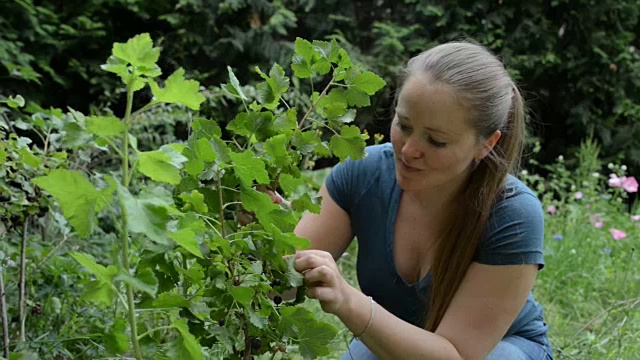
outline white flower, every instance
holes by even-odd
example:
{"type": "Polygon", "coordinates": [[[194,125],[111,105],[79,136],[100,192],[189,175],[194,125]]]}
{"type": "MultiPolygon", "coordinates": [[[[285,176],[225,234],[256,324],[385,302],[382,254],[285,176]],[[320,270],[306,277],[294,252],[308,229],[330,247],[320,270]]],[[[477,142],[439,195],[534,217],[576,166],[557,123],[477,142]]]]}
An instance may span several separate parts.
{"type": "Polygon", "coordinates": [[[522,170],[521,173],[522,176],[526,176],[528,175],[528,171],[526,170],[522,170]]]}
{"type": "Polygon", "coordinates": [[[593,175],[592,176],[596,178],[600,177],[600,173],[596,172],[595,172],[591,174],[593,175]]]}
{"type": "Polygon", "coordinates": [[[610,169],[613,169],[614,165],[613,163],[610,163],[606,166],[610,169]]]}
{"type": "Polygon", "coordinates": [[[626,171],[627,170],[627,166],[625,165],[623,165],[619,168],[623,171],[626,171]]]}
{"type": "Polygon", "coordinates": [[[563,155],[559,155],[557,159],[559,162],[563,162],[564,160],[564,159],[563,155]]]}

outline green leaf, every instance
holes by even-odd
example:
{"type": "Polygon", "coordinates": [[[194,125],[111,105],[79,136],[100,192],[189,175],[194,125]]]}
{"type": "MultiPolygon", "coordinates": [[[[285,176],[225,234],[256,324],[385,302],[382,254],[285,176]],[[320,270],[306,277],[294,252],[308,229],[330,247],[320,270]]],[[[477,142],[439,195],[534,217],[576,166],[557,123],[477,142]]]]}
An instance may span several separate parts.
{"type": "Polygon", "coordinates": [[[213,137],[213,141],[212,143],[214,150],[217,155],[218,159],[224,163],[230,163],[231,159],[230,154],[231,152],[226,143],[218,137],[213,137]]]}
{"type": "Polygon", "coordinates": [[[139,66],[153,68],[158,60],[160,53],[160,48],[153,48],[153,43],[149,34],[148,33],[144,33],[135,36],[127,41],[126,43],[114,43],[112,51],[113,55],[129,63],[134,66],[139,66]]]}
{"type": "Polygon", "coordinates": [[[281,319],[278,328],[288,336],[293,339],[298,343],[300,352],[304,358],[312,359],[330,354],[330,350],[327,345],[331,343],[338,334],[338,330],[330,324],[317,321],[313,313],[305,308],[298,306],[296,307],[286,307],[281,309],[281,319]]]}
{"type": "Polygon", "coordinates": [[[304,276],[299,272],[295,268],[295,259],[296,259],[295,255],[291,255],[284,258],[287,265],[286,277],[289,285],[293,287],[297,287],[301,286],[304,282],[304,276]]]}
{"type": "Polygon", "coordinates": [[[270,197],[266,194],[262,192],[254,190],[253,188],[241,188],[241,201],[244,208],[249,211],[264,212],[268,213],[269,212],[278,209],[278,205],[274,204],[270,197]]]}
{"type": "Polygon", "coordinates": [[[182,296],[168,292],[164,292],[159,295],[153,302],[153,308],[172,308],[183,307],[188,308],[190,304],[188,300],[184,299],[182,296]]]}
{"type": "Polygon", "coordinates": [[[130,285],[136,290],[142,291],[152,296],[155,296],[158,286],[158,281],[152,271],[148,269],[144,269],[138,273],[135,277],[125,272],[121,272],[116,276],[115,280],[123,281],[125,283],[130,285]]]}
{"type": "Polygon", "coordinates": [[[18,150],[18,153],[20,161],[27,165],[31,167],[36,168],[41,164],[41,160],[37,157],[30,151],[28,147],[23,147],[18,150]]]}
{"type": "Polygon", "coordinates": [[[126,125],[121,121],[117,118],[112,116],[90,116],[85,118],[85,123],[87,132],[96,135],[105,137],[118,135],[126,131],[126,125]]]}
{"type": "Polygon", "coordinates": [[[308,78],[314,75],[314,71],[311,67],[311,62],[315,53],[313,46],[309,41],[299,38],[297,38],[295,42],[295,53],[292,59],[292,63],[291,67],[294,72],[295,76],[302,79],[304,78],[308,78]]]}
{"type": "Polygon", "coordinates": [[[186,80],[184,77],[185,69],[179,68],[171,75],[166,79],[164,88],[160,88],[155,81],[151,80],[149,82],[154,99],[153,102],[158,103],[162,102],[180,104],[184,105],[194,110],[199,110],[201,103],[205,101],[204,96],[199,92],[200,83],[194,80],[186,80]]]}
{"type": "Polygon", "coordinates": [[[308,326],[302,327],[301,331],[298,335],[298,339],[299,349],[303,357],[310,359],[314,359],[323,356],[330,355],[330,350],[328,346],[335,338],[338,334],[338,330],[330,324],[326,323],[321,323],[316,321],[308,326]]]}
{"type": "Polygon", "coordinates": [[[125,334],[126,328],[126,321],[123,319],[117,319],[114,323],[113,327],[109,333],[105,334],[104,339],[105,345],[108,351],[112,354],[123,354],[129,350],[129,337],[125,334]]]}
{"type": "Polygon", "coordinates": [[[164,144],[159,150],[144,152],[139,153],[138,168],[140,172],[154,180],[169,183],[175,185],[179,184],[181,180],[181,176],[180,169],[182,169],[182,164],[189,160],[172,147],[164,144]]]}
{"type": "Polygon", "coordinates": [[[255,291],[251,288],[231,285],[229,289],[229,293],[233,296],[234,300],[241,304],[248,307],[255,293],[255,291]]]}
{"type": "Polygon", "coordinates": [[[340,47],[334,39],[330,42],[315,40],[313,43],[313,49],[320,53],[323,58],[330,62],[337,64],[340,59],[339,54],[340,47]]]}
{"type": "Polygon", "coordinates": [[[193,230],[189,229],[182,229],[175,233],[169,233],[169,237],[172,239],[182,247],[194,255],[200,258],[204,258],[198,243],[196,239],[196,235],[193,230]]]}
{"type": "MultiPolygon", "coordinates": [[[[112,283],[106,283],[102,281],[97,280],[92,282],[85,288],[83,298],[84,300],[98,304],[101,304],[105,306],[113,306],[113,302],[116,296],[116,292],[113,287],[112,283]]],[[[117,269],[115,268],[114,277],[117,273],[117,269]]]]}
{"type": "Polygon", "coordinates": [[[340,158],[340,162],[344,162],[349,157],[354,160],[362,159],[365,154],[364,150],[366,146],[365,140],[369,137],[365,134],[361,134],[359,128],[353,125],[349,126],[344,126],[342,127],[340,135],[335,135],[331,138],[330,147],[333,153],[340,158]]]}
{"type": "Polygon", "coordinates": [[[307,211],[317,214],[319,214],[321,209],[320,205],[313,201],[309,195],[306,193],[299,198],[292,201],[291,206],[294,211],[302,212],[307,211]]]}
{"type": "Polygon", "coordinates": [[[283,173],[280,178],[280,184],[286,196],[290,196],[297,191],[298,188],[305,185],[305,181],[300,178],[296,178],[289,174],[283,173]]]}
{"type": "Polygon", "coordinates": [[[180,319],[173,322],[173,326],[180,332],[181,338],[178,344],[177,344],[180,349],[180,356],[174,357],[175,359],[194,360],[202,360],[203,356],[201,347],[197,339],[189,332],[189,328],[186,319],[180,319]]]}
{"type": "Polygon", "coordinates": [[[222,133],[221,129],[215,121],[204,118],[195,118],[190,127],[194,130],[193,135],[197,138],[204,137],[210,139],[214,136],[221,137],[222,133]]]}
{"type": "Polygon", "coordinates": [[[16,108],[23,107],[25,104],[25,99],[20,95],[16,95],[15,97],[9,96],[6,101],[7,105],[12,108],[16,108]]]}
{"type": "Polygon", "coordinates": [[[144,234],[152,240],[161,244],[168,244],[166,237],[167,222],[169,221],[168,208],[171,202],[171,194],[166,190],[160,187],[147,189],[141,193],[139,197],[135,197],[126,189],[121,186],[118,187],[119,194],[125,206],[128,218],[128,227],[131,232],[144,234]]]}
{"type": "Polygon", "coordinates": [[[298,126],[297,121],[297,112],[295,108],[288,109],[284,114],[278,115],[271,126],[272,130],[273,130],[277,133],[291,134],[298,126]]]}
{"type": "Polygon", "coordinates": [[[273,114],[269,112],[255,112],[241,112],[227,125],[227,129],[238,135],[248,137],[259,133],[269,128],[273,120],[273,114]]]}
{"type": "Polygon", "coordinates": [[[227,66],[229,78],[230,80],[230,84],[226,84],[222,85],[222,89],[228,93],[232,96],[242,99],[243,101],[247,101],[248,99],[246,95],[243,92],[239,82],[232,69],[230,66],[227,66]]]}
{"type": "Polygon", "coordinates": [[[379,90],[383,88],[387,83],[381,78],[374,73],[369,71],[357,74],[351,85],[357,89],[365,93],[370,96],[375,94],[379,90]]]}
{"type": "Polygon", "coordinates": [[[192,190],[191,193],[183,193],[179,196],[182,200],[192,205],[193,210],[199,213],[205,214],[208,212],[208,208],[204,201],[204,195],[197,190],[192,190]]]}
{"type": "Polygon", "coordinates": [[[265,153],[269,158],[269,162],[279,167],[285,167],[291,163],[291,159],[287,151],[288,137],[284,134],[279,134],[267,140],[264,145],[264,149],[265,153]]]}
{"type": "Polygon", "coordinates": [[[74,259],[90,272],[96,276],[96,278],[103,282],[110,284],[114,278],[117,273],[117,269],[113,266],[106,267],[97,263],[95,259],[92,255],[84,253],[80,253],[76,252],[71,254],[74,259]]]}
{"type": "Polygon", "coordinates": [[[264,227],[272,231],[276,231],[275,227],[286,231],[293,230],[290,228],[295,227],[296,219],[291,213],[272,202],[269,196],[262,192],[257,191],[251,188],[242,188],[240,198],[244,208],[255,213],[258,220],[264,227]]]}
{"type": "Polygon", "coordinates": [[[317,134],[313,131],[306,131],[304,132],[296,131],[293,135],[291,142],[301,153],[306,154],[313,152],[316,148],[321,142],[321,141],[317,134]]]}
{"type": "Polygon", "coordinates": [[[263,316],[258,312],[252,310],[252,309],[248,308],[245,312],[248,316],[247,317],[250,323],[255,326],[259,329],[263,329],[269,324],[269,320],[267,317],[263,316]]]}
{"type": "Polygon", "coordinates": [[[95,275],[97,280],[90,283],[85,290],[85,298],[86,300],[107,305],[111,305],[114,297],[116,293],[112,283],[113,280],[118,273],[118,269],[112,265],[105,267],[97,263],[91,255],[82,253],[72,253],[71,256],[90,272],[95,275]]]}
{"type": "Polygon", "coordinates": [[[48,192],[56,199],[69,222],[74,228],[78,236],[83,237],[90,235],[93,231],[95,227],[96,217],[96,209],[98,206],[98,198],[101,196],[95,188],[81,172],[61,169],[51,170],[49,175],[33,179],[32,182],[48,192]]]}
{"type": "Polygon", "coordinates": [[[370,99],[368,95],[364,92],[356,88],[352,87],[347,89],[346,94],[347,101],[349,106],[365,107],[370,105],[370,99]]]}
{"type": "Polygon", "coordinates": [[[272,110],[276,108],[283,93],[287,91],[289,87],[289,78],[285,76],[283,69],[278,64],[274,64],[270,71],[269,76],[261,72],[257,66],[256,69],[258,72],[266,81],[257,85],[257,93],[258,101],[266,106],[265,107],[272,110]]]}
{"type": "Polygon", "coordinates": [[[247,150],[241,153],[232,152],[230,154],[235,170],[235,174],[242,183],[247,186],[251,186],[254,179],[260,184],[269,184],[269,179],[268,174],[265,168],[264,162],[259,158],[254,156],[253,152],[247,150]]]}

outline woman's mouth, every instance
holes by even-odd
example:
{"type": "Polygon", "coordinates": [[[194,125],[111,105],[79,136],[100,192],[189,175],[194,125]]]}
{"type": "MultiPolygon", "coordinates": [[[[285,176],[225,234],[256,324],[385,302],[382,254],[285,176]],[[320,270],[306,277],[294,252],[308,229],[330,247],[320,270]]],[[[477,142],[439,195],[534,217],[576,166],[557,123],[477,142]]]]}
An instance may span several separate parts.
{"type": "Polygon", "coordinates": [[[411,166],[407,164],[402,160],[398,160],[402,168],[405,172],[413,173],[418,172],[423,170],[411,166]]]}

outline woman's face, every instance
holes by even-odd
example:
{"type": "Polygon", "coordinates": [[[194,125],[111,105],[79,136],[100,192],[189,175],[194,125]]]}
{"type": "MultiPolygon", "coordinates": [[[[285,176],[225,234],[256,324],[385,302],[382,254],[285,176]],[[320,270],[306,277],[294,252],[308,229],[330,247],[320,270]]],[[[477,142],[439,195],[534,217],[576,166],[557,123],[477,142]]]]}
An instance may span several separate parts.
{"type": "Polygon", "coordinates": [[[469,124],[469,113],[455,98],[448,88],[431,82],[429,75],[412,75],[405,83],[399,95],[391,130],[391,141],[395,154],[397,182],[404,191],[417,191],[440,188],[458,184],[468,175],[472,162],[483,154],[481,147],[478,143],[476,132],[469,124]]]}

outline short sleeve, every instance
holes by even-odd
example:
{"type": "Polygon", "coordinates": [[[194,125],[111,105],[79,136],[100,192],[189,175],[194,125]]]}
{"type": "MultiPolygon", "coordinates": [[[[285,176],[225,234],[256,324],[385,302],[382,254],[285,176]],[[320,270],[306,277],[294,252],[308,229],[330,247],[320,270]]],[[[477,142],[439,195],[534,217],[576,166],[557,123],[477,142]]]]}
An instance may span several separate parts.
{"type": "Polygon", "coordinates": [[[336,204],[349,214],[354,202],[354,168],[353,170],[354,165],[352,160],[347,159],[344,163],[339,163],[334,166],[325,180],[326,187],[329,194],[336,204]]]}
{"type": "Polygon", "coordinates": [[[383,170],[382,170],[389,161],[384,160],[392,159],[391,144],[369,146],[365,148],[366,155],[363,159],[355,160],[348,158],[343,162],[335,165],[325,180],[325,184],[328,192],[332,199],[344,210],[349,214],[355,209],[360,199],[367,190],[378,178],[383,170]]]}
{"type": "Polygon", "coordinates": [[[516,193],[501,200],[494,207],[484,232],[483,238],[473,260],[483,264],[496,265],[538,264],[541,270],[544,266],[543,246],[544,236],[544,218],[541,203],[535,195],[528,191],[517,191],[516,193]]]}

